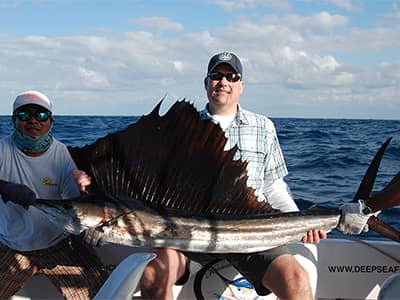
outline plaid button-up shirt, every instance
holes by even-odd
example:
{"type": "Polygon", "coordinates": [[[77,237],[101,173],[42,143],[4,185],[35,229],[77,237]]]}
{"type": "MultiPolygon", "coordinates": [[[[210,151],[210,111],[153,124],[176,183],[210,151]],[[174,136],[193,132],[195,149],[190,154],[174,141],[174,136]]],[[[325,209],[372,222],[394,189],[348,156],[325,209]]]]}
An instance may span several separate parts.
{"type": "MultiPolygon", "coordinates": [[[[260,201],[266,201],[263,191],[264,183],[273,181],[282,178],[288,174],[287,168],[283,156],[278,140],[274,124],[269,118],[244,110],[239,106],[238,112],[235,116],[230,126],[225,130],[225,134],[228,139],[225,150],[231,149],[235,145],[239,146],[234,159],[240,159],[248,162],[247,171],[248,169],[248,185],[256,190],[256,194],[260,201]]],[[[200,112],[201,119],[210,119],[215,121],[206,108],[200,112]]]]}

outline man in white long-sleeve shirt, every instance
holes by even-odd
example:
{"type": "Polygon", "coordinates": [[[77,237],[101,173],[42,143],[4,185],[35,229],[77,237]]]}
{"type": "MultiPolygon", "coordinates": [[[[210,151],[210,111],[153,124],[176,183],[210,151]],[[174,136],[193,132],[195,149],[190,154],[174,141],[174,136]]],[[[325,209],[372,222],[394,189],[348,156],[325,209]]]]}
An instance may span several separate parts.
{"type": "MultiPolygon", "coordinates": [[[[260,201],[267,201],[273,207],[285,212],[298,210],[289,188],[283,179],[287,174],[287,170],[272,121],[266,117],[242,109],[238,103],[239,99],[244,87],[242,79],[242,66],[238,57],[232,53],[224,52],[212,57],[209,63],[207,75],[203,81],[207,92],[208,102],[206,109],[200,112],[201,118],[215,120],[225,132],[228,139],[226,149],[230,149],[236,144],[238,148],[235,158],[248,162],[248,185],[254,188],[260,201]]],[[[285,245],[260,253],[248,255],[234,254],[227,258],[254,286],[259,295],[265,295],[272,291],[281,299],[313,299],[307,272],[300,265],[285,245]]],[[[172,286],[176,283],[182,283],[188,276],[188,261],[182,253],[172,249],[161,249],[157,251],[158,257],[146,268],[141,281],[141,288],[142,296],[147,299],[172,299],[172,286]]],[[[303,238],[303,242],[319,242],[320,238],[326,238],[326,233],[312,230],[303,238]]]]}
{"type": "Polygon", "coordinates": [[[37,198],[54,200],[59,199],[68,199],[78,197],[80,193],[78,184],[84,183],[86,174],[77,169],[65,145],[53,138],[51,128],[53,123],[52,108],[52,103],[46,95],[37,91],[27,91],[17,96],[13,105],[13,117],[14,131],[8,136],[0,140],[0,299],[8,299],[12,296],[36,273],[44,274],[53,282],[66,299],[85,299],[92,298],[108,276],[99,259],[80,241],[79,237],[71,237],[64,230],[51,223],[44,214],[33,206],[37,198]],[[75,179],[73,171],[77,174],[75,179]]]}

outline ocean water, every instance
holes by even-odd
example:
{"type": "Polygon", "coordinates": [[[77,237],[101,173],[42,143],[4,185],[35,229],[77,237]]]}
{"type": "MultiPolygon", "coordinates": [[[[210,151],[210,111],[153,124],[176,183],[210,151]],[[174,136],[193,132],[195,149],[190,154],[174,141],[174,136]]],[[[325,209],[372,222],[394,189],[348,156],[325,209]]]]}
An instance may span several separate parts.
{"type": "MultiPolygon", "coordinates": [[[[382,120],[317,119],[283,118],[273,118],[288,168],[289,174],[286,179],[300,208],[306,208],[313,203],[326,207],[337,207],[346,202],[352,200],[360,182],[371,160],[383,142],[389,137],[393,138],[383,158],[374,188],[375,193],[382,189],[400,169],[400,121],[382,120]]],[[[127,126],[139,117],[97,116],[56,116],[53,130],[56,138],[68,145],[75,146],[81,146],[92,143],[98,138],[127,126]]],[[[382,220],[400,230],[400,206],[383,211],[380,216],[382,220]]],[[[0,137],[7,135],[12,129],[11,117],[7,116],[0,116],[0,137]]],[[[365,238],[381,238],[371,231],[361,236],[365,238]]],[[[329,235],[341,235],[336,230],[329,235]]]]}

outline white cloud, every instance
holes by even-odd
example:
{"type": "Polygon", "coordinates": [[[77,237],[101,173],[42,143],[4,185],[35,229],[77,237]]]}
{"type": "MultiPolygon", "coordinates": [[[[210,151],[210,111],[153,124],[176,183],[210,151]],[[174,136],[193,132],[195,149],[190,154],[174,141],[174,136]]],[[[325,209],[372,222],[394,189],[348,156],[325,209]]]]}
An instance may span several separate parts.
{"type": "Polygon", "coordinates": [[[348,17],[336,14],[332,14],[325,11],[320,12],[309,16],[303,16],[295,14],[291,14],[284,16],[265,16],[262,21],[263,24],[273,25],[288,28],[299,34],[325,34],[333,32],[339,27],[345,26],[350,22],[348,17]]]}
{"type": "Polygon", "coordinates": [[[80,73],[80,77],[83,81],[82,84],[88,87],[100,87],[104,88],[105,85],[106,87],[110,85],[109,82],[106,77],[93,70],[90,70],[83,67],[79,67],[78,70],[79,75],[80,73]]]}
{"type": "Polygon", "coordinates": [[[18,7],[18,4],[14,1],[2,1],[0,4],[0,9],[14,9],[18,7]]]}
{"type": "MultiPolygon", "coordinates": [[[[333,5],[351,12],[361,12],[362,10],[361,6],[356,4],[353,0],[353,2],[349,0],[326,0],[324,1],[333,5]]],[[[360,4],[359,2],[358,4],[360,4]]]]}
{"type": "Polygon", "coordinates": [[[363,2],[366,2],[362,0],[302,0],[302,2],[304,2],[310,5],[318,6],[322,4],[332,7],[335,7],[348,12],[355,13],[359,13],[363,12],[363,2]]]}
{"type": "MultiPolygon", "coordinates": [[[[317,89],[329,86],[347,86],[352,83],[352,75],[348,72],[344,72],[340,70],[341,66],[333,56],[326,56],[322,57],[314,54],[310,54],[304,51],[299,51],[287,46],[287,47],[272,49],[270,59],[275,62],[271,69],[271,74],[270,78],[274,78],[275,83],[281,82],[287,85],[288,88],[301,89],[317,89]],[[275,73],[275,77],[271,75],[275,73]]],[[[263,68],[262,63],[261,64],[260,69],[255,71],[261,72],[268,68],[263,68]]],[[[251,75],[249,75],[250,79],[251,80],[251,75]]]]}
{"type": "Polygon", "coordinates": [[[175,70],[180,71],[178,72],[182,72],[184,69],[184,63],[181,61],[173,61],[172,63],[174,66],[175,70]]]}
{"type": "Polygon", "coordinates": [[[217,1],[212,1],[211,3],[219,6],[228,11],[237,10],[247,8],[255,8],[259,6],[265,6],[280,9],[289,10],[292,6],[290,2],[291,1],[283,0],[278,0],[280,1],[272,0],[239,0],[241,1],[233,0],[215,0],[217,1]]]}
{"type": "MultiPolygon", "coordinates": [[[[400,61],[387,53],[397,53],[399,46],[399,27],[386,25],[378,28],[351,28],[350,17],[324,12],[320,12],[307,17],[293,14],[278,17],[273,15],[253,17],[243,15],[212,31],[182,31],[166,18],[161,30],[177,31],[175,35],[167,37],[145,30],[120,33],[107,31],[94,34],[62,36],[43,36],[39,35],[19,36],[0,35],[0,113],[8,114],[12,99],[20,91],[33,88],[42,90],[57,100],[55,104],[57,113],[108,114],[139,114],[148,112],[160,98],[166,94],[169,102],[185,96],[201,108],[206,100],[202,82],[210,56],[219,51],[230,50],[238,54],[243,62],[246,88],[241,100],[247,108],[271,115],[281,115],[292,111],[291,115],[304,114],[324,104],[347,103],[384,103],[390,107],[395,107],[390,113],[400,112],[397,103],[399,97],[400,75],[400,61]],[[259,98],[280,99],[279,103],[274,104],[262,102],[259,98]],[[375,61],[369,60],[370,55],[375,61]],[[361,60],[364,55],[367,59],[361,60]]],[[[257,2],[243,2],[248,5],[257,2]]]]}
{"type": "Polygon", "coordinates": [[[173,21],[165,17],[155,16],[153,17],[145,17],[134,19],[129,20],[130,23],[134,24],[138,24],[144,27],[152,30],[163,31],[182,31],[183,29],[183,25],[179,23],[173,21]]]}

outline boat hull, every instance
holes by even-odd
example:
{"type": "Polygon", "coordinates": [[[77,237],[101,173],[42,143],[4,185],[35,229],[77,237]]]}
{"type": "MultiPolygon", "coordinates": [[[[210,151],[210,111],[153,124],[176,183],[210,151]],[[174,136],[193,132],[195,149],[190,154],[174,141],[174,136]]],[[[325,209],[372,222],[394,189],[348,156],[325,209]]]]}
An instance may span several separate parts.
{"type": "MultiPolygon", "coordinates": [[[[298,260],[309,272],[315,299],[333,299],[337,298],[356,299],[377,299],[380,288],[385,280],[394,273],[400,272],[400,244],[391,241],[365,240],[358,241],[335,238],[330,238],[317,244],[308,244],[296,243],[288,245],[298,260]]],[[[253,290],[242,285],[227,284],[226,280],[232,281],[242,276],[226,262],[222,261],[213,267],[214,270],[206,271],[200,283],[200,289],[205,299],[231,299],[235,295],[236,299],[254,299],[255,295],[253,290]],[[222,279],[215,272],[219,273],[226,279],[222,279]]],[[[45,277],[39,275],[31,279],[23,289],[14,296],[12,300],[23,299],[63,299],[57,291],[45,277]]],[[[99,255],[106,265],[116,265],[132,253],[146,251],[146,249],[112,245],[107,245],[96,249],[99,255]]],[[[176,299],[196,299],[194,291],[194,285],[197,274],[192,274],[185,286],[174,286],[174,294],[176,299]]],[[[257,299],[275,299],[274,294],[257,299]]]]}

